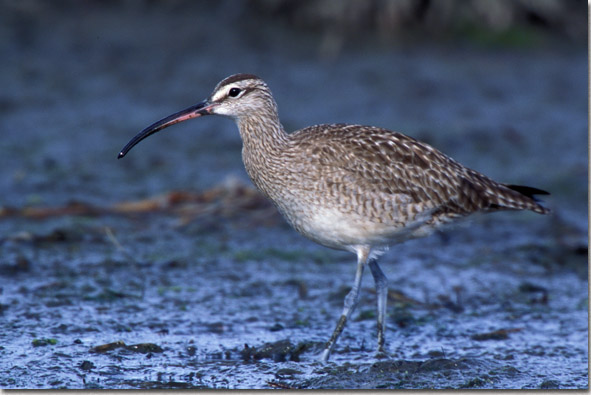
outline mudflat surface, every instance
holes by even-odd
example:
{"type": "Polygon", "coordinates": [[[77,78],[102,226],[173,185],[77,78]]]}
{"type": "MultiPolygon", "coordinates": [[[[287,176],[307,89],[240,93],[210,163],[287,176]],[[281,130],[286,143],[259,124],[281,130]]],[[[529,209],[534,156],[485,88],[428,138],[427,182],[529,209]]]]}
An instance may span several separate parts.
{"type": "Polygon", "coordinates": [[[0,11],[0,51],[2,58],[0,105],[0,388],[588,388],[587,177],[587,47],[552,42],[517,48],[425,43],[348,45],[335,59],[319,56],[319,37],[231,14],[227,5],[202,12],[163,7],[83,7],[63,10],[32,2],[0,11]],[[344,332],[329,364],[316,359],[333,329],[354,276],[355,256],[315,245],[291,230],[249,183],[240,160],[240,139],[233,122],[213,117],[178,125],[141,143],[123,160],[115,160],[120,148],[145,125],[206,98],[219,79],[236,72],[258,73],[274,91],[286,130],[293,130],[316,123],[344,122],[377,125],[405,133],[429,143],[468,166],[506,183],[531,185],[553,193],[545,199],[553,214],[511,213],[478,216],[443,233],[393,247],[380,263],[390,282],[386,359],[375,359],[375,295],[370,275],[364,279],[360,305],[344,332]]]}

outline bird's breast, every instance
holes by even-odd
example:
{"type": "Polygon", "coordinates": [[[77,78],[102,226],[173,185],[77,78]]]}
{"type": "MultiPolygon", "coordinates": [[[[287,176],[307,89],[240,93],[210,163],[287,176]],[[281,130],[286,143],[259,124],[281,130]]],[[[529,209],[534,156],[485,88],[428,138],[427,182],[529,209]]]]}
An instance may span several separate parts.
{"type": "Polygon", "coordinates": [[[305,166],[306,160],[295,160],[287,155],[258,155],[243,149],[243,159],[246,170],[253,183],[265,196],[271,200],[286,219],[299,233],[316,242],[331,248],[350,250],[359,245],[382,246],[391,245],[415,237],[416,231],[428,222],[433,208],[414,203],[408,195],[390,193],[364,188],[346,173],[334,171],[328,167],[312,166],[305,166]]]}

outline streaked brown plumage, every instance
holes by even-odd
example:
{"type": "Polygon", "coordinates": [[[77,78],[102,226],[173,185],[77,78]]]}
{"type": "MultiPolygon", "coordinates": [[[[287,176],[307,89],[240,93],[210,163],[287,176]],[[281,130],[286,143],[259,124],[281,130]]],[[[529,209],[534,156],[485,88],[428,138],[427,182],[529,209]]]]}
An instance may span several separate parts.
{"type": "Polygon", "coordinates": [[[236,74],[221,81],[207,100],[150,125],[130,141],[118,156],[123,157],[138,141],[175,123],[199,116],[217,114],[233,118],[237,123],[243,143],[242,157],[248,175],[259,190],[270,199],[293,227],[305,236],[327,247],[351,251],[357,254],[358,262],[354,285],[346,299],[343,312],[335,330],[322,355],[323,361],[328,359],[336,341],[358,301],[360,283],[365,266],[369,266],[375,281],[378,298],[378,351],[383,353],[387,287],[385,278],[376,261],[389,246],[410,239],[427,235],[439,226],[475,212],[486,212],[502,210],[529,210],[542,214],[549,213],[548,209],[540,205],[533,195],[548,193],[535,188],[502,184],[464,166],[430,146],[405,135],[376,127],[340,124],[312,126],[287,135],[278,118],[276,103],[267,85],[255,75],[236,74]]]}

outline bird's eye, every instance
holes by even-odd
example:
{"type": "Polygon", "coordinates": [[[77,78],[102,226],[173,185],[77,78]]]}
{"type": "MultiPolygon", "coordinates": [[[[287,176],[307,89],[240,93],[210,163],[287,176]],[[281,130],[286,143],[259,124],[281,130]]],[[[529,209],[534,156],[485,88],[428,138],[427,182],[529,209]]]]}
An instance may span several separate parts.
{"type": "Polygon", "coordinates": [[[241,90],[241,89],[235,87],[230,89],[229,94],[230,97],[236,97],[240,94],[241,90]]]}

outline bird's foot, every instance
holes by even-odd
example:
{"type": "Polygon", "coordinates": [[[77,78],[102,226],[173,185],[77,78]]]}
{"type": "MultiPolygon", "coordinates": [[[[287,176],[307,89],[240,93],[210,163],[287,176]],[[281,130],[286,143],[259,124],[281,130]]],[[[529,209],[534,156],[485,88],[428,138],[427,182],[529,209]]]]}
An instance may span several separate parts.
{"type": "Polygon", "coordinates": [[[384,350],[382,349],[378,349],[374,357],[379,360],[389,359],[392,356],[384,350]]]}
{"type": "Polygon", "coordinates": [[[320,361],[325,363],[328,362],[330,355],[331,351],[329,348],[325,348],[322,352],[319,358],[320,361]]]}

